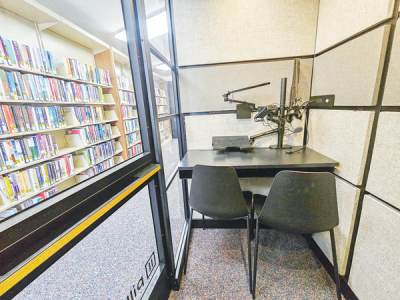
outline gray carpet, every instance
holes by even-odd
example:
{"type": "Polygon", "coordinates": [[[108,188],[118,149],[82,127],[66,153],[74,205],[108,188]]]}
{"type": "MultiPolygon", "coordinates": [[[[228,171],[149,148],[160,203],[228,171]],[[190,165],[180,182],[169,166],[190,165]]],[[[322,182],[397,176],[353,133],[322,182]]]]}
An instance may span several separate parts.
{"type": "Polygon", "coordinates": [[[96,228],[16,296],[15,299],[22,300],[51,300],[56,299],[69,300],[126,299],[135,284],[138,300],[143,294],[150,280],[146,276],[145,266],[154,251],[157,266],[158,262],[157,249],[154,232],[148,189],[146,187],[133,197],[105,221],[96,228]],[[139,282],[143,275],[144,286],[138,290],[139,282]]]}
{"type": "MultiPolygon", "coordinates": [[[[193,229],[187,271],[182,280],[180,291],[170,293],[170,299],[178,300],[211,299],[215,300],[230,299],[252,299],[248,286],[247,243],[246,230],[216,229],[193,229]]],[[[336,299],[335,285],[321,264],[311,251],[302,236],[284,233],[273,230],[261,230],[259,252],[257,286],[257,299],[336,299]]]]}

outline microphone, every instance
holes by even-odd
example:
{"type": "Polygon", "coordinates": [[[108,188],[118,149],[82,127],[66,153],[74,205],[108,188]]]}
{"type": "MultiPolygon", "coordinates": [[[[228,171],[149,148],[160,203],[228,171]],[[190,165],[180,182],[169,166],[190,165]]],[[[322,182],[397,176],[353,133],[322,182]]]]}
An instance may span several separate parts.
{"type": "Polygon", "coordinates": [[[298,133],[302,131],[303,129],[302,123],[300,119],[294,118],[290,124],[291,124],[292,129],[294,133],[298,133]]]}

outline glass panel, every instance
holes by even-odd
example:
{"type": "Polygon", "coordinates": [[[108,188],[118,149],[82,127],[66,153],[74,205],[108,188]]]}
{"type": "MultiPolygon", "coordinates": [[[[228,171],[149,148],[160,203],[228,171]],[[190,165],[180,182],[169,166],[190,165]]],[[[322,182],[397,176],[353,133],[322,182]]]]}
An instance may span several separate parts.
{"type": "Polygon", "coordinates": [[[155,272],[159,262],[148,189],[145,187],[73,248],[69,251],[14,298],[19,300],[26,299],[128,299],[140,299],[155,272]]]}
{"type": "Polygon", "coordinates": [[[27,2],[23,0],[1,0],[0,5],[1,40],[0,54],[0,86],[5,89],[0,110],[0,157],[6,161],[0,164],[0,188],[0,221],[42,201],[68,188],[100,173],[142,152],[140,129],[137,117],[136,104],[127,46],[122,9],[120,1],[98,2],[93,0],[83,1],[41,0],[27,2]]]}
{"type": "Polygon", "coordinates": [[[163,166],[166,180],[171,176],[174,170],[178,164],[180,160],[179,155],[179,147],[177,135],[177,124],[176,119],[178,118],[174,118],[166,121],[159,122],[159,129],[161,138],[161,142],[163,162],[163,166]]]}
{"type": "MultiPolygon", "coordinates": [[[[177,117],[172,119],[160,122],[159,123],[159,129],[161,138],[162,148],[163,165],[166,183],[175,170],[180,160],[179,155],[179,145],[177,135],[178,126],[177,117]]],[[[177,259],[178,254],[177,252],[185,221],[183,201],[182,183],[177,174],[169,187],[167,193],[172,239],[175,259],[177,259]]]]}
{"type": "Polygon", "coordinates": [[[145,0],[145,6],[147,26],[148,33],[148,37],[150,44],[160,52],[166,59],[170,61],[169,37],[168,30],[168,22],[165,4],[165,0],[145,0]]]}
{"type": "Polygon", "coordinates": [[[180,241],[181,243],[181,238],[185,222],[184,207],[182,185],[181,180],[178,174],[174,179],[167,192],[168,204],[170,220],[173,248],[175,260],[177,259],[179,253],[177,253],[178,248],[180,241]]]}
{"type": "Polygon", "coordinates": [[[156,101],[158,117],[161,117],[176,113],[176,109],[174,101],[173,83],[172,72],[170,68],[151,53],[151,58],[153,75],[156,101]]]}

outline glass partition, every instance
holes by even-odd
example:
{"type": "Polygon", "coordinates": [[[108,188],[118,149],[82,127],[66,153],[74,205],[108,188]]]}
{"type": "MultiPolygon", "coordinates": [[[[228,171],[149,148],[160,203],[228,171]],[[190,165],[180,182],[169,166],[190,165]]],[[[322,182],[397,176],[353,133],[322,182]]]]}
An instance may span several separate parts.
{"type": "MultiPolygon", "coordinates": [[[[39,243],[16,252],[24,252],[20,262],[7,269],[4,254],[10,245],[0,236],[0,285],[40,252],[54,242],[107,206],[116,197],[122,197],[122,190],[132,186],[141,187],[135,174],[150,165],[155,169],[149,185],[120,207],[116,208],[94,225],[101,224],[54,264],[18,295],[16,299],[64,298],[69,299],[83,298],[140,299],[159,266],[167,265],[171,259],[164,257],[164,242],[161,238],[169,228],[165,223],[169,212],[163,212],[159,203],[160,186],[157,182],[155,154],[148,151],[153,140],[146,99],[137,96],[134,87],[146,84],[137,54],[130,58],[127,43],[133,48],[137,40],[128,40],[123,19],[131,10],[122,10],[121,1],[23,0],[0,0],[0,129],[0,235],[18,222],[26,215],[36,225],[41,222],[48,232],[44,232],[39,243]],[[66,224],[59,220],[76,208],[76,223],[66,224]],[[106,189],[108,193],[101,199],[96,199],[96,195],[106,189]],[[54,232],[46,227],[53,222],[58,226],[54,232]],[[85,215],[75,207],[85,207],[85,215]],[[107,189],[111,185],[117,189],[107,189]],[[40,219],[35,219],[40,212],[40,219]]],[[[161,74],[157,86],[159,95],[160,115],[167,115],[176,108],[169,106],[169,99],[174,97],[167,76],[161,74]]],[[[161,52],[169,57],[168,48],[161,48],[166,33],[156,32],[150,39],[161,52]]],[[[149,18],[149,24],[160,24],[165,16],[165,12],[149,18]]],[[[164,125],[170,133],[165,135],[165,140],[172,138],[171,124],[168,120],[164,125]]],[[[27,237],[36,227],[24,228],[18,227],[27,237]]],[[[0,298],[4,289],[0,286],[0,298]]],[[[129,17],[137,20],[137,15],[129,17]]]]}
{"type": "Polygon", "coordinates": [[[174,84],[172,74],[171,68],[165,63],[158,59],[155,55],[151,54],[152,69],[154,84],[158,118],[164,117],[177,112],[175,104],[175,98],[173,84],[174,84]]]}
{"type": "Polygon", "coordinates": [[[120,34],[125,32],[121,5],[118,1],[96,5],[96,12],[92,8],[95,3],[41,0],[37,1],[1,0],[0,5],[1,39],[0,78],[1,82],[0,99],[0,158],[0,221],[41,202],[79,183],[108,170],[128,159],[137,156],[143,152],[133,81],[127,49],[126,37],[120,34]]]}
{"type": "Polygon", "coordinates": [[[151,45],[159,53],[169,61],[171,60],[170,55],[169,33],[168,20],[165,1],[163,0],[145,0],[146,21],[148,38],[151,45]]]}
{"type": "Polygon", "coordinates": [[[167,189],[168,210],[169,214],[174,257],[177,268],[180,251],[181,240],[185,223],[184,196],[182,183],[177,174],[177,167],[183,155],[183,141],[180,135],[180,121],[178,105],[178,86],[176,80],[176,68],[174,58],[170,51],[172,42],[169,30],[168,2],[163,0],[145,0],[146,22],[150,52],[151,70],[154,88],[155,103],[157,108],[158,127],[160,139],[161,152],[163,169],[165,177],[165,185],[167,189]]]}

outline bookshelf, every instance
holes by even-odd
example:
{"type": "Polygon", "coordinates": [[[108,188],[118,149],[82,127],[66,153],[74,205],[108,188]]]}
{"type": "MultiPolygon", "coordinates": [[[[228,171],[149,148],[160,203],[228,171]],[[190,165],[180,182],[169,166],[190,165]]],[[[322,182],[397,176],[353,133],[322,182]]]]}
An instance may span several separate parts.
{"type": "Polygon", "coordinates": [[[1,65],[1,69],[13,72],[13,71],[17,71],[23,74],[27,74],[38,75],[57,79],[66,81],[73,82],[80,84],[87,84],[89,85],[101,87],[105,89],[109,89],[113,87],[110,86],[92,82],[88,82],[83,80],[75,79],[65,76],[57,75],[46,73],[25,69],[18,67],[9,66],[5,65],[1,65]]]}
{"type": "Polygon", "coordinates": [[[137,112],[135,95],[133,87],[133,79],[131,75],[130,62],[129,57],[113,47],[111,47],[114,61],[114,72],[116,79],[116,85],[118,88],[118,98],[121,108],[121,117],[123,121],[123,131],[125,135],[125,143],[127,150],[127,158],[131,158],[143,152],[142,148],[140,132],[140,127],[137,112]]]}
{"type": "MultiPolygon", "coordinates": [[[[71,176],[65,178],[53,184],[46,187],[47,190],[57,186],[63,187],[59,192],[67,188],[88,178],[78,174],[80,174],[93,166],[89,165],[83,160],[78,161],[74,159],[75,171],[71,176]],[[67,184],[64,184],[68,181],[71,181],[67,184]]],[[[1,193],[1,202],[3,203],[0,207],[0,213],[8,209],[19,205],[43,192],[43,190],[34,192],[28,194],[28,195],[17,201],[9,202],[1,193]]],[[[123,149],[118,149],[113,156],[109,157],[98,162],[96,165],[101,163],[110,158],[114,158],[114,166],[124,160],[118,159],[117,155],[121,153],[123,149]]]]}
{"type": "Polygon", "coordinates": [[[40,201],[36,196],[46,194],[53,195],[53,191],[60,192],[143,152],[132,78],[128,56],[33,0],[1,1],[0,8],[0,16],[7,25],[1,28],[0,35],[5,38],[17,41],[25,52],[24,45],[38,49],[42,55],[44,70],[40,69],[39,62],[37,68],[25,64],[10,65],[0,59],[0,70],[16,77],[21,76],[23,81],[34,78],[33,82],[43,80],[50,88],[37,85],[39,97],[34,97],[34,83],[26,94],[13,99],[0,94],[0,106],[15,107],[33,107],[35,112],[39,108],[44,112],[54,111],[53,107],[60,107],[63,114],[52,115],[48,125],[34,130],[27,130],[0,135],[0,144],[8,145],[6,141],[13,141],[22,147],[33,141],[54,141],[54,145],[48,144],[38,145],[38,151],[32,150],[32,154],[39,153],[36,159],[25,159],[25,151],[20,152],[20,162],[7,169],[6,163],[0,171],[0,185],[8,176],[12,179],[25,176],[29,177],[35,169],[45,168],[48,184],[39,185],[39,189],[29,191],[28,181],[32,180],[31,185],[35,185],[34,179],[24,179],[23,185],[26,191],[14,199],[9,197],[7,188],[11,186],[12,192],[16,192],[15,185],[1,185],[0,198],[0,213],[15,210],[20,210],[40,201]],[[88,143],[83,136],[71,132],[84,132],[89,135],[97,138],[88,143]],[[74,171],[67,176],[64,167],[69,164],[73,167],[74,171]],[[77,108],[83,109],[85,116],[79,115],[77,108]],[[52,155],[40,152],[53,149],[52,155]],[[52,126],[53,120],[59,121],[58,126],[52,126]],[[109,132],[106,138],[97,139],[109,132]],[[99,151],[100,156],[94,155],[95,151],[99,151]],[[39,91],[43,88],[44,97],[39,91]],[[60,125],[63,119],[64,126],[60,125]],[[46,57],[48,65],[46,70],[46,57]],[[95,113],[98,118],[94,119],[95,113]]]}
{"type": "MultiPolygon", "coordinates": [[[[166,116],[170,114],[169,105],[167,94],[163,89],[155,88],[156,101],[158,117],[161,117],[166,116]]],[[[159,122],[159,127],[160,137],[162,144],[163,145],[168,142],[171,138],[171,123],[170,119],[165,121],[159,122]]]]}

